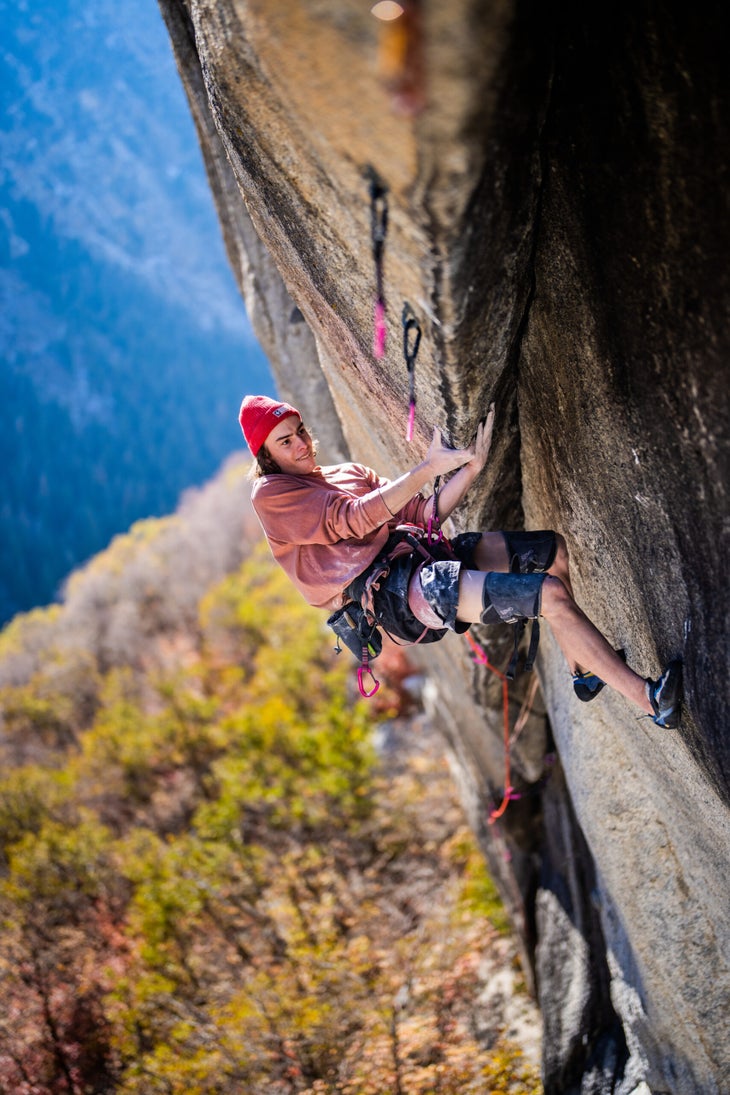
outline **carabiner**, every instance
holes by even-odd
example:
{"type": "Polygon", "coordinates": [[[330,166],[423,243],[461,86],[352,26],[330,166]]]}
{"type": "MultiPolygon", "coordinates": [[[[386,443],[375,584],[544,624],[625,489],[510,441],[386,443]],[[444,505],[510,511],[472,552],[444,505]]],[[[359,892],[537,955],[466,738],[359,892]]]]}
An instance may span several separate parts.
{"type": "Polygon", "coordinates": [[[369,698],[375,695],[380,686],[380,682],[375,677],[369,665],[361,665],[358,669],[357,673],[358,685],[360,693],[364,698],[369,698]],[[363,685],[363,678],[365,674],[369,674],[370,678],[374,683],[374,687],[368,692],[363,685]]]}

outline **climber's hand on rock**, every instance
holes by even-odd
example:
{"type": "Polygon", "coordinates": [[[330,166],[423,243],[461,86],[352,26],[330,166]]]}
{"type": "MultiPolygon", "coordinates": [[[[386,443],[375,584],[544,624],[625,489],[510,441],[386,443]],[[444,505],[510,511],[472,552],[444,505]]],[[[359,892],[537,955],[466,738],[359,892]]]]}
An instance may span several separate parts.
{"type": "Polygon", "coordinates": [[[495,413],[495,404],[491,403],[485,419],[480,421],[472,449],[472,455],[469,465],[476,473],[480,472],[486,464],[491,446],[495,413]]]}
{"type": "Polygon", "coordinates": [[[453,449],[444,445],[439,428],[435,426],[432,439],[426,457],[426,463],[432,476],[443,475],[460,467],[469,462],[473,457],[472,449],[453,449]]]}

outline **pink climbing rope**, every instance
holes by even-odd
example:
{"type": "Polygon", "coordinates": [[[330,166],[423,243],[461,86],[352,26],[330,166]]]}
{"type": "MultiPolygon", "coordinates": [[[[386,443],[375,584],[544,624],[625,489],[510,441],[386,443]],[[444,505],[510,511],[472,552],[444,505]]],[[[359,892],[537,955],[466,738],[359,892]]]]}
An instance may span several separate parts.
{"type": "Polygon", "coordinates": [[[472,650],[475,663],[484,665],[501,680],[502,686],[504,741],[505,780],[502,801],[499,806],[491,811],[487,821],[491,825],[503,816],[510,802],[520,799],[521,795],[511,785],[509,706],[508,681],[507,676],[492,664],[483,648],[466,631],[465,636],[472,650]]]}

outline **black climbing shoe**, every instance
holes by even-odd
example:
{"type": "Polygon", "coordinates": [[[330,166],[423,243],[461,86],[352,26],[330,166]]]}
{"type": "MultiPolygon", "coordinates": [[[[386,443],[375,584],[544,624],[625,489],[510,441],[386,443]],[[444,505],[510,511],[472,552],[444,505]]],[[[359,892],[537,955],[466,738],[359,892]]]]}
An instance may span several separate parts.
{"type": "Polygon", "coordinates": [[[647,679],[647,694],[654,712],[653,721],[662,728],[675,728],[679,726],[682,695],[682,662],[674,659],[666,668],[658,680],[654,681],[647,679]]]}
{"type": "MultiPolygon", "coordinates": [[[[573,687],[577,698],[583,702],[589,702],[595,698],[605,686],[605,682],[596,675],[587,671],[586,673],[577,673],[573,675],[573,687]]],[[[626,659],[625,651],[621,649],[616,652],[625,663],[626,659]]]]}
{"type": "Polygon", "coordinates": [[[593,673],[576,673],[573,677],[573,687],[577,698],[583,702],[588,702],[595,698],[605,686],[605,682],[593,673]]]}

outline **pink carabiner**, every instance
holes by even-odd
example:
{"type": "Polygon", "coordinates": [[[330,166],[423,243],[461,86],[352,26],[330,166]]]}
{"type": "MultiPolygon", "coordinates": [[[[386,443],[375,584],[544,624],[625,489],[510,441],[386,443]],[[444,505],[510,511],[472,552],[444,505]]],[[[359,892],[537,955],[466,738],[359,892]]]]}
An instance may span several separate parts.
{"type": "Polygon", "coordinates": [[[358,685],[360,693],[364,698],[371,698],[378,690],[380,686],[380,682],[375,678],[369,666],[359,666],[357,673],[358,685]],[[370,676],[371,680],[374,681],[374,687],[368,692],[363,685],[363,678],[366,673],[370,676]]]}
{"type": "Polygon", "coordinates": [[[439,521],[437,521],[437,535],[434,535],[434,519],[430,517],[427,524],[427,542],[430,546],[435,543],[440,543],[445,539],[439,521]]]}

